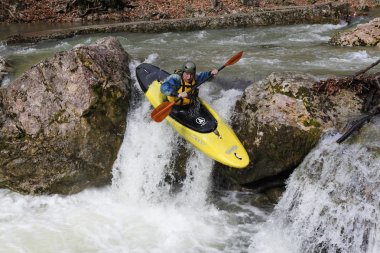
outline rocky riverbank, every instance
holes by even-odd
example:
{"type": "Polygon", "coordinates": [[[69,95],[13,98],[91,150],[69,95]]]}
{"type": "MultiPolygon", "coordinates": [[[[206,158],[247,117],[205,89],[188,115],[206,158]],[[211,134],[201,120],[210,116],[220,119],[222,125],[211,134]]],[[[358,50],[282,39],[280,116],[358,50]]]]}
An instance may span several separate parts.
{"type": "Polygon", "coordinates": [[[331,38],[330,42],[332,45],[345,46],[377,46],[380,50],[380,18],[376,18],[367,23],[358,25],[356,28],[338,33],[331,38]]]}
{"type": "Polygon", "coordinates": [[[174,19],[165,19],[157,21],[144,21],[99,25],[82,26],[68,29],[51,30],[34,33],[29,33],[14,35],[7,38],[1,43],[10,44],[25,43],[29,42],[33,43],[41,40],[56,39],[61,39],[83,34],[100,33],[131,32],[156,32],[183,31],[224,28],[256,26],[261,25],[287,25],[305,23],[337,23],[342,19],[349,16],[350,9],[348,4],[334,3],[288,8],[279,10],[265,11],[260,11],[242,14],[233,14],[220,16],[174,19]]]}

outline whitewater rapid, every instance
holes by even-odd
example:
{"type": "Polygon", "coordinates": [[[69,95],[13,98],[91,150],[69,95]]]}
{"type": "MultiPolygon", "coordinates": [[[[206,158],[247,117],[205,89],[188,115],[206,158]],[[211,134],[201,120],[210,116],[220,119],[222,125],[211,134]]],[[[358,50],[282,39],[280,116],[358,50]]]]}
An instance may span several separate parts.
{"type": "MultiPolygon", "coordinates": [[[[173,193],[171,186],[165,179],[174,170],[170,166],[170,159],[177,142],[178,135],[165,123],[158,124],[152,121],[149,116],[152,108],[141,92],[132,103],[132,107],[128,114],[127,129],[119,154],[114,166],[112,185],[101,189],[89,189],[71,196],[25,196],[5,190],[0,190],[0,242],[1,246],[0,251],[5,253],[22,252],[174,252],[236,252],[241,250],[242,245],[248,246],[249,225],[242,234],[238,217],[243,216],[262,217],[261,221],[265,220],[266,212],[252,206],[247,212],[230,213],[226,210],[221,210],[209,201],[210,179],[213,161],[190,146],[191,156],[186,166],[186,178],[181,189],[173,193]]],[[[235,90],[216,92],[206,84],[201,94],[210,93],[211,104],[217,106],[222,103],[226,106],[220,112],[222,117],[228,119],[231,113],[232,105],[243,92],[235,90]]],[[[224,198],[232,205],[241,205],[227,194],[224,198]]],[[[130,66],[132,73],[139,62],[135,60],[130,66]]],[[[146,59],[150,62],[155,60],[155,54],[146,59]]],[[[139,90],[135,81],[135,89],[139,90]]]]}
{"type": "Polygon", "coordinates": [[[340,134],[327,134],[315,149],[305,158],[303,163],[296,169],[288,180],[286,190],[271,216],[266,223],[262,225],[259,233],[255,234],[250,248],[252,252],[282,252],[278,249],[271,249],[266,246],[264,248],[256,246],[255,242],[260,242],[268,246],[273,239],[272,235],[280,231],[286,235],[286,241],[292,241],[292,252],[340,252],[353,253],[362,252],[375,253],[380,252],[380,163],[380,119],[372,119],[361,133],[361,138],[354,143],[347,141],[342,144],[335,143],[340,134]]]}
{"type": "MultiPolygon", "coordinates": [[[[379,208],[380,199],[379,150],[379,119],[366,124],[373,127],[361,142],[353,144],[348,141],[340,145],[334,143],[339,137],[338,133],[328,133],[289,178],[285,193],[274,209],[262,209],[251,204],[256,195],[251,192],[213,192],[210,184],[213,161],[185,143],[192,156],[186,163],[186,178],[180,189],[173,189],[167,179],[174,171],[171,157],[177,150],[179,136],[165,123],[155,123],[150,120],[151,107],[134,81],[136,96],[128,113],[127,128],[122,146],[114,166],[112,185],[103,188],[89,189],[74,195],[25,196],[0,188],[0,253],[78,253],[109,252],[113,253],[178,252],[223,252],[278,253],[331,252],[380,253],[379,208]]],[[[326,45],[333,32],[347,25],[302,25],[279,27],[263,27],[156,34],[116,34],[126,51],[138,60],[134,60],[130,66],[132,75],[136,66],[143,61],[165,67],[168,72],[173,71],[180,63],[189,58],[197,62],[201,71],[220,66],[237,50],[245,52],[244,57],[231,68],[226,68],[215,83],[203,84],[199,95],[212,105],[225,121],[229,121],[235,101],[240,98],[245,87],[251,84],[251,80],[260,80],[274,71],[298,71],[310,73],[320,77],[335,74],[349,75],[377,60],[379,56],[378,50],[371,48],[334,48],[326,45]]],[[[52,41],[28,45],[10,46],[0,45],[0,55],[8,57],[15,65],[16,77],[35,63],[59,51],[67,50],[82,44],[91,44],[104,34],[87,36],[79,36],[61,41],[52,41]]]]}

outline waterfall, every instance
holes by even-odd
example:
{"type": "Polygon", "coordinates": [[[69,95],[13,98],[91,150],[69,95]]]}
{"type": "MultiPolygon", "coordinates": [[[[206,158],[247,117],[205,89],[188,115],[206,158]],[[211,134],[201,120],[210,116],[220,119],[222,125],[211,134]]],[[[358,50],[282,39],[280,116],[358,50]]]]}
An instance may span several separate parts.
{"type": "MultiPolygon", "coordinates": [[[[113,185],[120,190],[122,194],[128,195],[128,200],[139,201],[157,202],[173,201],[186,203],[188,205],[193,201],[199,205],[204,206],[206,202],[210,175],[213,162],[197,151],[190,147],[192,154],[186,166],[186,172],[187,176],[181,190],[177,195],[173,196],[170,191],[171,185],[165,179],[172,173],[174,169],[170,167],[170,160],[174,150],[177,148],[177,137],[173,129],[166,122],[158,123],[151,120],[150,115],[152,108],[147,100],[141,92],[141,99],[137,98],[137,105],[132,105],[132,109],[129,113],[128,118],[126,134],[117,159],[114,166],[114,174],[113,185]]],[[[134,71],[139,62],[137,61],[132,61],[130,67],[136,90],[140,90],[137,83],[134,71]]],[[[156,59],[155,55],[150,55],[146,61],[152,61],[156,59]]]]}
{"type": "MultiPolygon", "coordinates": [[[[135,81],[134,97],[128,115],[125,137],[113,170],[113,182],[111,186],[86,190],[74,195],[29,196],[21,195],[6,189],[0,189],[0,253],[45,253],[110,252],[114,253],[177,252],[197,253],[210,252],[300,253],[309,252],[358,252],[375,253],[380,252],[379,237],[379,181],[379,122],[366,139],[358,144],[346,142],[341,145],[336,144],[337,135],[327,135],[296,170],[287,183],[287,189],[274,211],[259,208],[252,205],[252,200],[258,196],[251,192],[219,192],[213,195],[209,191],[210,174],[213,167],[213,161],[190,146],[190,158],[184,166],[187,177],[175,193],[165,178],[174,171],[170,156],[178,150],[178,134],[164,122],[158,123],[152,122],[149,115],[152,108],[135,81]]],[[[129,54],[140,60],[149,55],[145,61],[172,71],[189,58],[197,62],[200,70],[205,70],[220,66],[233,51],[244,50],[244,57],[231,68],[227,68],[215,79],[216,84],[205,83],[200,90],[200,96],[206,100],[227,123],[236,100],[251,82],[261,80],[274,71],[298,71],[310,73],[320,78],[330,75],[353,75],[361,66],[367,66],[377,60],[379,52],[377,48],[335,48],[327,45],[328,39],[343,25],[305,25],[260,27],[151,34],[120,33],[115,35],[129,54]]],[[[48,55],[84,44],[89,44],[105,34],[77,36],[66,40],[50,41],[27,45],[0,45],[0,54],[10,60],[15,70],[15,78],[48,55]]],[[[130,66],[132,78],[136,67],[139,62],[133,61],[130,66]]]]}
{"type": "MultiPolygon", "coordinates": [[[[233,214],[220,210],[209,202],[209,184],[213,161],[189,145],[191,155],[185,166],[187,175],[180,189],[173,193],[165,179],[175,168],[170,168],[171,153],[178,148],[175,140],[179,137],[171,127],[164,122],[160,123],[153,122],[150,118],[151,107],[141,90],[131,102],[131,107],[128,113],[127,127],[123,142],[113,168],[113,182],[111,186],[85,190],[75,195],[65,196],[56,195],[48,196],[25,196],[6,190],[0,190],[0,235],[1,253],[24,252],[154,252],[219,252],[223,249],[239,247],[239,241],[230,238],[239,236],[233,214]]],[[[232,103],[241,93],[232,90],[223,95],[230,96],[228,103],[232,103]]],[[[134,60],[130,65],[132,76],[138,62],[134,60]]],[[[215,94],[213,102],[219,103],[225,99],[215,94]]],[[[156,59],[156,55],[152,54],[147,61],[156,59]]],[[[230,111],[224,109],[225,118],[230,111]]],[[[135,81],[135,92],[139,90],[135,81]]]]}
{"type": "Polygon", "coordinates": [[[272,235],[278,234],[279,230],[285,235],[280,238],[288,247],[290,252],[350,252],[354,253],[361,252],[380,253],[380,229],[379,225],[380,213],[380,150],[378,121],[372,129],[371,135],[365,136],[360,140],[353,143],[346,142],[342,144],[336,144],[337,135],[327,135],[313,151],[305,158],[303,162],[294,172],[288,180],[286,190],[267,223],[263,224],[263,229],[252,238],[251,248],[252,252],[273,239],[272,235]]]}

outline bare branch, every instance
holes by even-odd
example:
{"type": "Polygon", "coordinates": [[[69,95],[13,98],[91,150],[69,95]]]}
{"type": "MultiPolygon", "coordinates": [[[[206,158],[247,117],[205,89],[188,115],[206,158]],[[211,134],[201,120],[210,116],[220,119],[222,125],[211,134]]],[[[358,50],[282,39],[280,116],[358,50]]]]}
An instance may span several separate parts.
{"type": "Polygon", "coordinates": [[[372,68],[380,63],[380,59],[378,60],[365,69],[360,71],[356,73],[353,77],[354,78],[362,74],[363,74],[372,68]]]}

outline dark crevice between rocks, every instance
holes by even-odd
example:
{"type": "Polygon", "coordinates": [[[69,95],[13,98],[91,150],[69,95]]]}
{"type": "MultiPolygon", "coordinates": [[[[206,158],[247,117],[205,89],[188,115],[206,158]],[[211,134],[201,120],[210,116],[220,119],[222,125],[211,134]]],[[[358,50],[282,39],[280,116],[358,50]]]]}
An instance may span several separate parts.
{"type": "Polygon", "coordinates": [[[294,170],[295,169],[284,171],[274,176],[269,177],[245,184],[238,185],[232,180],[224,176],[215,169],[212,173],[212,184],[211,191],[212,195],[218,195],[225,191],[235,191],[244,192],[248,193],[253,194],[251,202],[252,205],[263,208],[273,208],[273,206],[277,204],[280,198],[285,190],[286,182],[294,170]]]}

